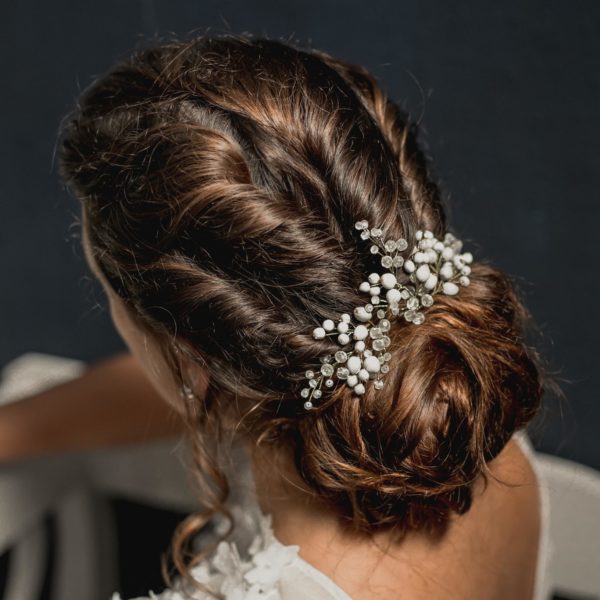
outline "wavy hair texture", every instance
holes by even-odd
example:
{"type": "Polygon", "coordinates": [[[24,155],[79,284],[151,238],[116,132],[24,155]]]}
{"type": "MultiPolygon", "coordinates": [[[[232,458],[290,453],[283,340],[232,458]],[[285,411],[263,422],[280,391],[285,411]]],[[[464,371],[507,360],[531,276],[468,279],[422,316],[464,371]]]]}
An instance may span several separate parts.
{"type": "Polygon", "coordinates": [[[523,330],[529,317],[510,277],[476,257],[470,284],[455,297],[439,295],[420,327],[397,319],[392,326],[391,368],[382,391],[371,389],[357,402],[346,385],[327,392],[319,409],[306,414],[298,393],[305,372],[319,355],[337,349],[335,342],[312,339],[315,325],[363,303],[356,289],[366,274],[380,267],[352,226],[360,218],[383,227],[390,237],[405,237],[412,248],[417,229],[431,229],[438,238],[446,231],[446,218],[438,188],[432,180],[412,122],[384,93],[368,71],[313,50],[307,51],[277,41],[238,37],[204,37],[142,49],[97,79],[81,96],[77,108],[64,122],[59,149],[61,175],[82,203],[90,243],[99,268],[142,326],[161,340],[166,359],[180,377],[181,348],[190,361],[203,365],[210,376],[208,392],[197,401],[186,403],[190,436],[195,446],[198,474],[205,483],[207,510],[184,521],[174,536],[172,556],[181,575],[208,553],[192,554],[190,541],[217,511],[223,510],[229,487],[215,457],[203,441],[203,431],[221,432],[228,418],[241,425],[241,432],[259,442],[292,449],[299,476],[353,531],[369,533],[389,527],[398,531],[443,528],[451,514],[469,510],[472,484],[515,432],[533,418],[540,402],[543,381],[537,354],[523,342],[523,330]]]}

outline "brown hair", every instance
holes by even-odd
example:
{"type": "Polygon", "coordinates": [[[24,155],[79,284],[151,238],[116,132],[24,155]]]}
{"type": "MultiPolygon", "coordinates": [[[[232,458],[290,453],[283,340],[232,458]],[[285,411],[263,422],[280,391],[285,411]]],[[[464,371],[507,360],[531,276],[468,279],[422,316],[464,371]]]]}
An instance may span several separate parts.
{"type": "Polygon", "coordinates": [[[470,507],[472,484],[515,432],[534,417],[543,390],[537,354],[523,343],[523,329],[528,315],[509,277],[476,257],[469,285],[454,297],[440,295],[419,327],[399,319],[392,325],[391,368],[383,390],[371,389],[357,402],[346,385],[327,392],[318,410],[307,413],[298,394],[305,372],[324,353],[338,348],[329,341],[314,341],[311,330],[325,318],[335,319],[363,303],[356,286],[378,265],[352,226],[359,218],[381,226],[391,238],[405,237],[412,248],[417,229],[429,229],[442,238],[447,226],[440,195],[417,143],[415,125],[388,99],[368,71],[320,53],[265,39],[205,37],[143,49],[99,78],[82,94],[77,110],[65,121],[60,148],[61,173],[82,203],[95,259],[108,281],[142,325],[159,338],[170,363],[179,374],[173,341],[194,361],[205,366],[210,379],[206,396],[188,405],[191,437],[196,440],[198,470],[215,482],[213,508],[183,524],[174,538],[174,562],[181,573],[187,569],[184,553],[190,539],[225,502],[228,484],[199,437],[201,430],[218,429],[228,417],[241,420],[245,434],[263,442],[292,448],[300,477],[354,530],[367,533],[382,529],[442,528],[452,512],[463,513],[470,507]]]}

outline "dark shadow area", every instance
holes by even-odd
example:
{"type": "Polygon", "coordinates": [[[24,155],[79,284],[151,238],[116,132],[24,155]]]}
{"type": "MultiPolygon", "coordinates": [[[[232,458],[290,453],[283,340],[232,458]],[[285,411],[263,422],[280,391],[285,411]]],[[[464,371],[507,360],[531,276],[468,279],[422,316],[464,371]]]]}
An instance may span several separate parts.
{"type": "Polygon", "coordinates": [[[158,593],[164,589],[165,585],[161,575],[161,555],[168,549],[173,531],[177,525],[186,515],[149,506],[123,499],[113,499],[111,503],[117,530],[119,575],[120,586],[119,591],[124,599],[147,595],[150,590],[158,593]]]}

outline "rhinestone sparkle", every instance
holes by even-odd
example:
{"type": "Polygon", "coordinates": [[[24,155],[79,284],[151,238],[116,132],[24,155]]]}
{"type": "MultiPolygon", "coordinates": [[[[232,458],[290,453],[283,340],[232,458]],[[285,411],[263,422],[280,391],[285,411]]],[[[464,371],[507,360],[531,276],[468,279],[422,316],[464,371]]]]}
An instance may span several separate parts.
{"type": "Polygon", "coordinates": [[[421,297],[421,302],[422,306],[427,307],[431,307],[434,302],[432,295],[428,294],[423,294],[421,297]]]}
{"type": "Polygon", "coordinates": [[[389,268],[393,266],[393,258],[389,256],[383,256],[381,260],[381,265],[386,268],[389,268]]]}
{"type": "Polygon", "coordinates": [[[423,323],[425,319],[424,314],[420,312],[417,312],[414,316],[412,320],[412,323],[418,325],[423,323]]]}
{"type": "Polygon", "coordinates": [[[404,263],[404,261],[403,257],[399,256],[395,256],[392,260],[392,266],[397,268],[401,267],[404,263]]]}
{"type": "Polygon", "coordinates": [[[334,368],[331,364],[327,363],[325,365],[324,363],[320,370],[322,374],[326,376],[326,377],[330,377],[333,373],[334,372],[334,368]]]}
{"type": "Polygon", "coordinates": [[[334,354],[336,362],[341,363],[347,362],[346,361],[348,357],[347,353],[344,351],[338,351],[334,354]]]}
{"type": "Polygon", "coordinates": [[[383,339],[377,339],[373,341],[373,349],[377,351],[380,351],[384,349],[384,343],[383,339]]]}
{"type": "Polygon", "coordinates": [[[406,304],[408,308],[408,309],[413,310],[418,308],[419,306],[419,302],[418,298],[413,296],[408,299],[406,304]]]}
{"type": "Polygon", "coordinates": [[[349,370],[344,367],[340,367],[342,368],[338,368],[336,374],[338,378],[343,380],[348,378],[349,374],[349,370]]]}

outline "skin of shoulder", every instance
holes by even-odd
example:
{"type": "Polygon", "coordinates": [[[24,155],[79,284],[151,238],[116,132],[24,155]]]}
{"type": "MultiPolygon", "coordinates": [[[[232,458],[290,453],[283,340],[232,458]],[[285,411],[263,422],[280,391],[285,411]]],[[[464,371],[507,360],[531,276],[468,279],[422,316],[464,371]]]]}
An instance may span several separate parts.
{"type": "Polygon", "coordinates": [[[529,600],[533,594],[540,531],[539,496],[535,473],[529,460],[514,438],[491,464],[487,484],[481,479],[475,483],[473,505],[467,513],[453,518],[447,531],[441,539],[432,539],[420,532],[411,532],[401,542],[391,543],[384,533],[368,539],[345,535],[331,512],[307,497],[302,484],[287,460],[255,449],[253,465],[261,508],[272,515],[275,536],[284,544],[298,544],[300,557],[324,573],[355,600],[379,600],[397,598],[416,600],[432,598],[498,600],[507,598],[529,600]]]}

